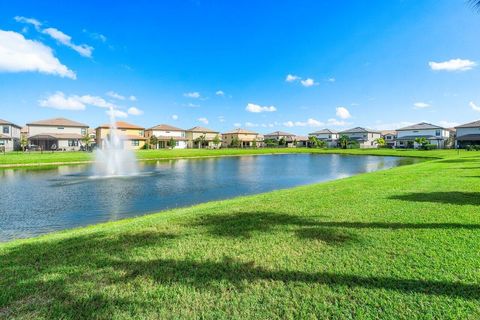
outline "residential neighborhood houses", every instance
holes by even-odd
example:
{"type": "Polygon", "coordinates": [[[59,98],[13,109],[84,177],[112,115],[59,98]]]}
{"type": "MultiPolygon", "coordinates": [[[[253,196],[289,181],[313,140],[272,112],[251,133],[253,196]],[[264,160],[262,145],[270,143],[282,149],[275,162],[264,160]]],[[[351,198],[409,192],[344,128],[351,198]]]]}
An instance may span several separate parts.
{"type": "MultiPolygon", "coordinates": [[[[115,125],[123,140],[124,149],[164,149],[206,148],[210,149],[221,148],[238,148],[269,147],[275,146],[284,147],[313,147],[311,139],[322,141],[322,146],[329,148],[375,148],[379,147],[396,148],[422,148],[434,149],[455,148],[480,149],[480,120],[450,128],[446,128],[433,124],[423,122],[394,130],[378,131],[361,127],[357,127],[337,132],[327,128],[312,132],[307,136],[300,136],[289,132],[277,131],[263,135],[257,132],[239,128],[222,133],[213,129],[197,126],[187,130],[166,124],[160,124],[147,129],[140,125],[119,121],[115,125]]],[[[72,151],[83,150],[89,145],[93,145],[99,148],[103,147],[111,129],[109,124],[104,124],[94,129],[85,124],[65,118],[54,118],[50,119],[28,122],[23,128],[9,121],[0,119],[0,151],[4,152],[23,149],[49,151],[72,151]],[[29,141],[25,147],[21,144],[22,139],[29,141]]]]}

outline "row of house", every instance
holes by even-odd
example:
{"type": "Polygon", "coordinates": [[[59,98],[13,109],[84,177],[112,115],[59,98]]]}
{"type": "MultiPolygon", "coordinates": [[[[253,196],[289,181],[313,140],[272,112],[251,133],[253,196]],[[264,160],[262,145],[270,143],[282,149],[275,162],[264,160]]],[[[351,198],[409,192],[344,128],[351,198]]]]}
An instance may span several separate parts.
{"type": "MultiPolygon", "coordinates": [[[[287,147],[309,146],[309,137],[313,136],[320,140],[324,141],[327,147],[337,147],[342,136],[347,136],[349,141],[355,141],[360,148],[376,148],[381,137],[388,146],[394,148],[419,148],[418,138],[423,138],[429,143],[440,149],[452,147],[464,148],[468,145],[480,144],[480,120],[451,128],[447,128],[424,122],[390,131],[379,131],[358,127],[342,131],[324,129],[310,133],[308,136],[299,136],[286,132],[278,131],[263,135],[256,132],[239,128],[224,133],[199,126],[186,130],[165,124],[161,124],[147,129],[141,126],[132,124],[120,120],[116,124],[116,129],[120,132],[126,149],[142,149],[148,141],[155,148],[214,148],[235,146],[240,147],[260,147],[265,145],[265,141],[283,141],[287,147]]],[[[84,144],[86,134],[90,137],[91,141],[101,148],[110,134],[110,124],[103,124],[93,130],[88,125],[64,118],[56,118],[27,123],[23,128],[8,121],[0,119],[0,149],[7,151],[20,149],[20,139],[22,135],[28,139],[28,144],[42,150],[79,150],[84,144]]]]}

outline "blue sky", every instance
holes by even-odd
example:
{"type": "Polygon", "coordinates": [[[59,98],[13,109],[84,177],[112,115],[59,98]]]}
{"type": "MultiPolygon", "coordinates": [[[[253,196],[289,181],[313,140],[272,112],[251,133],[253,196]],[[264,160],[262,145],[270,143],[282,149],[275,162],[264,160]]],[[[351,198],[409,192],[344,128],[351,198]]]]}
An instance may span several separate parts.
{"type": "Polygon", "coordinates": [[[0,1],[0,117],[22,125],[30,121],[60,116],[84,122],[94,127],[107,121],[106,109],[111,106],[127,121],[149,127],[163,122],[184,128],[200,125],[224,131],[239,126],[264,133],[281,130],[302,134],[326,127],[334,129],[363,126],[379,129],[394,129],[404,125],[424,121],[448,126],[477,120],[480,116],[480,34],[480,14],[462,0],[266,1],[193,1],[187,0],[154,2],[140,0],[129,3],[121,1],[100,4],[95,1],[68,2],[52,1],[0,1]]]}

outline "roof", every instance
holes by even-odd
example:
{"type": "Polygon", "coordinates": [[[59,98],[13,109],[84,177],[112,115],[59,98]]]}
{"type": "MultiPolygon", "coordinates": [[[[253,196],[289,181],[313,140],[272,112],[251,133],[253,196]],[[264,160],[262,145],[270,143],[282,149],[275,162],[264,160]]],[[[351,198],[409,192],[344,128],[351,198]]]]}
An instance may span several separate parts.
{"type": "Polygon", "coordinates": [[[265,136],[295,136],[295,134],[287,133],[289,132],[280,131],[276,131],[268,134],[265,134],[265,136]]]}
{"type": "Polygon", "coordinates": [[[185,131],[185,130],[166,124],[159,124],[159,125],[152,127],[146,130],[168,131],[185,131]]]}
{"type": "Polygon", "coordinates": [[[28,133],[28,126],[23,126],[25,127],[22,127],[20,132],[23,133],[28,133]]]}
{"type": "Polygon", "coordinates": [[[439,137],[431,135],[411,135],[407,136],[397,137],[397,140],[414,140],[417,138],[425,138],[428,140],[447,140],[443,137],[439,137]]]}
{"type": "Polygon", "coordinates": [[[223,133],[224,134],[249,134],[258,135],[258,133],[244,129],[240,128],[239,128],[223,133]]]}
{"type": "Polygon", "coordinates": [[[192,128],[187,130],[187,131],[192,132],[209,133],[219,133],[219,131],[215,131],[204,127],[198,126],[192,128]]]}
{"type": "MultiPolygon", "coordinates": [[[[140,126],[122,121],[118,121],[115,123],[117,129],[133,129],[144,130],[144,128],[140,126]]],[[[97,128],[109,128],[112,126],[109,124],[102,124],[102,125],[97,128]]]]}
{"type": "Polygon", "coordinates": [[[394,130],[385,130],[381,131],[381,134],[385,136],[386,135],[397,135],[397,132],[394,130]]]}
{"type": "Polygon", "coordinates": [[[444,128],[439,126],[424,122],[419,123],[414,125],[408,126],[407,126],[396,130],[398,131],[417,130],[437,129],[444,129],[444,128]]]}
{"type": "Polygon", "coordinates": [[[307,136],[296,136],[295,139],[297,141],[309,141],[309,137],[307,136]]]}
{"type": "Polygon", "coordinates": [[[29,137],[29,139],[55,139],[59,140],[76,139],[82,139],[82,135],[73,133],[41,133],[36,135],[29,137]]]}
{"type": "Polygon", "coordinates": [[[465,124],[454,127],[456,128],[475,128],[480,127],[480,120],[476,121],[465,124]]]}
{"type": "Polygon", "coordinates": [[[374,133],[380,133],[379,131],[375,131],[375,130],[368,129],[361,127],[356,127],[351,129],[350,129],[339,132],[340,133],[374,133]]]}
{"type": "Polygon", "coordinates": [[[458,141],[480,141],[480,134],[467,134],[469,135],[465,135],[458,137],[457,138],[458,141]]]}
{"type": "Polygon", "coordinates": [[[18,128],[22,128],[21,127],[11,122],[1,119],[0,120],[0,125],[10,125],[18,128]]]}
{"type": "Polygon", "coordinates": [[[187,141],[188,139],[184,137],[170,136],[156,136],[157,140],[164,141],[170,141],[172,138],[175,141],[187,141]]]}
{"type": "Polygon", "coordinates": [[[309,135],[327,134],[336,134],[337,132],[337,131],[325,128],[325,129],[320,130],[310,133],[309,135]]]}
{"type": "Polygon", "coordinates": [[[71,127],[75,127],[88,128],[89,126],[85,124],[64,118],[53,118],[51,119],[41,120],[28,123],[27,122],[27,126],[56,126],[71,127]]]}

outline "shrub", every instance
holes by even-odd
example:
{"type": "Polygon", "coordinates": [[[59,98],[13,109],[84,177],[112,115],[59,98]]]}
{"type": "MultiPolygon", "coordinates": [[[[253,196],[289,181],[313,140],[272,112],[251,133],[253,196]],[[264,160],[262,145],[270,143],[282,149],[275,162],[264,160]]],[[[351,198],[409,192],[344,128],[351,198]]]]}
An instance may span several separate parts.
{"type": "Polygon", "coordinates": [[[433,150],[437,149],[437,145],[433,144],[426,144],[422,146],[422,149],[425,150],[433,150]]]}

